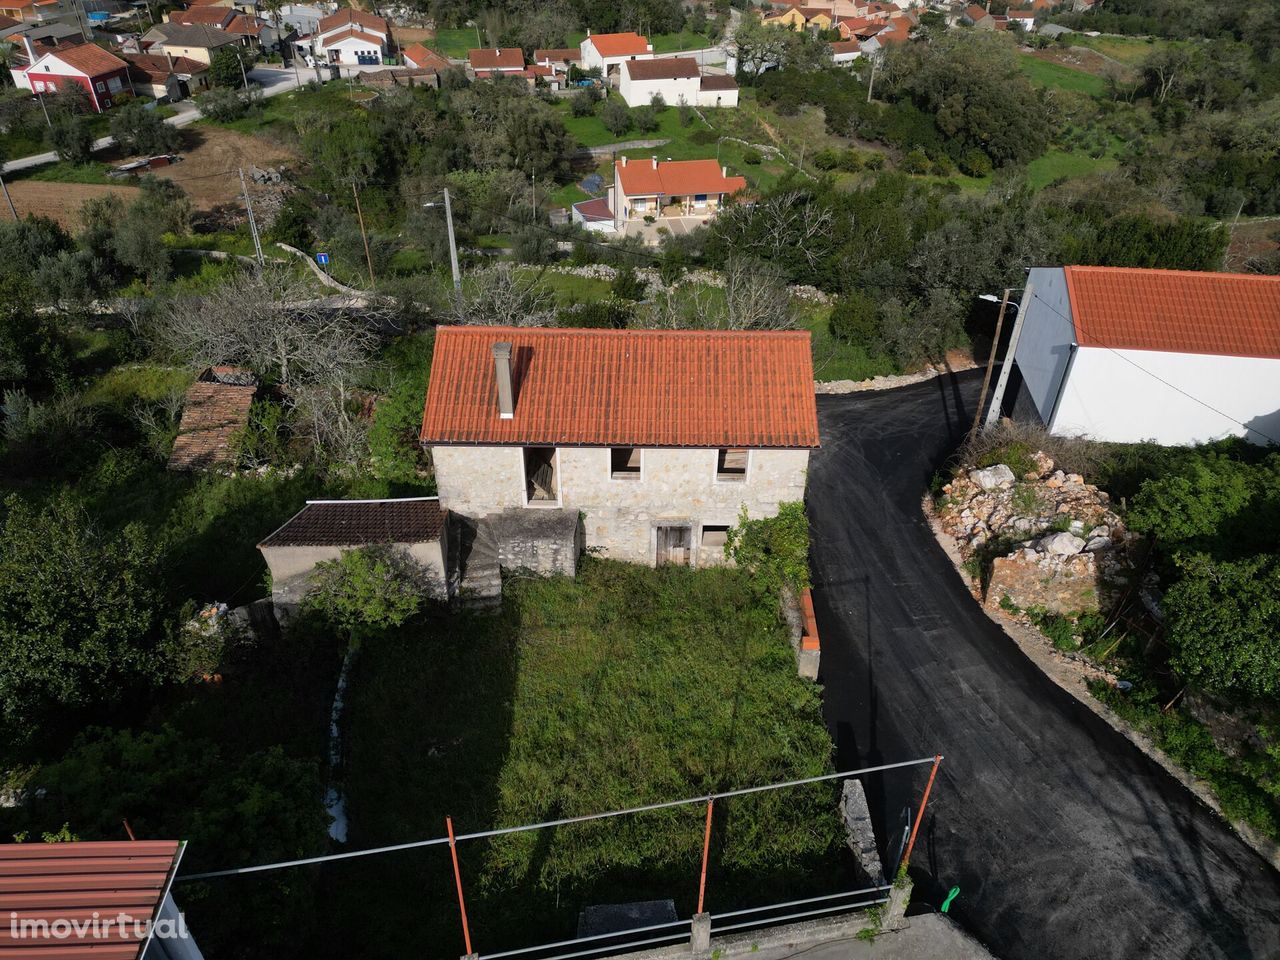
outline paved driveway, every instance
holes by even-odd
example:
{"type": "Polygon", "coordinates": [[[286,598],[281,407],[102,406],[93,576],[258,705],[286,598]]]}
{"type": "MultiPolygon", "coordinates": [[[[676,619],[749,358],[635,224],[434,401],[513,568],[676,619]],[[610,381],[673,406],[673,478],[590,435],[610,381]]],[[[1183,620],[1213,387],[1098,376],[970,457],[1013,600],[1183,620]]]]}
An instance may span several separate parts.
{"type": "MultiPolygon", "coordinates": [[[[980,382],[976,371],[891,391],[818,397],[823,448],[813,457],[809,482],[816,611],[822,641],[826,712],[844,768],[943,752],[946,756],[912,862],[918,895],[936,905],[952,885],[962,887],[951,913],[1002,958],[1063,958],[1280,958],[1280,876],[1242,843],[1213,813],[1102,721],[1037,671],[973,601],[921,515],[918,504],[937,463],[966,431],[980,382]]],[[[887,774],[867,786],[881,833],[898,826],[904,807],[918,799],[926,768],[910,774],[887,774]]]]}

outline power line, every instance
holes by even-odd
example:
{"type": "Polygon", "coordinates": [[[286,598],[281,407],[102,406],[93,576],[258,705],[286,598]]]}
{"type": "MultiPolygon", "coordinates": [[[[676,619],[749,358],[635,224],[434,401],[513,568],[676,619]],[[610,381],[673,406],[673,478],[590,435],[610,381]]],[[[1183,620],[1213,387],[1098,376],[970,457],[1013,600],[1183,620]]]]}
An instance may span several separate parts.
{"type": "Polygon", "coordinates": [[[575,816],[544,822],[459,834],[452,838],[447,836],[416,840],[398,844],[306,858],[196,874],[176,878],[175,882],[205,880],[376,855],[405,850],[447,844],[453,841],[487,838],[612,818],[639,813],[705,803],[710,800],[751,794],[835,780],[940,761],[939,755],[788,781],[711,793],[696,797],[662,802],[600,813],[575,816]]]}

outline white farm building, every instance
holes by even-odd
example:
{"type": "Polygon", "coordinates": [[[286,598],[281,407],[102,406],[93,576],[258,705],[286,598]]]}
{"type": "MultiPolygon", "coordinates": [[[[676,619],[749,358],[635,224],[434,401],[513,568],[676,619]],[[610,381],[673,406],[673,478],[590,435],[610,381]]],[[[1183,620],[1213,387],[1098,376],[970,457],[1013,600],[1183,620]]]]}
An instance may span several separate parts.
{"type": "MultiPolygon", "coordinates": [[[[1167,445],[1194,444],[1236,435],[1257,443],[1280,443],[1280,277],[1218,273],[1077,266],[1032,268],[1029,273],[1011,348],[1014,360],[1009,390],[1017,396],[1015,415],[1032,414],[1058,435],[1085,435],[1101,441],[1128,442],[1150,440],[1167,445]]],[[[992,402],[999,408],[1004,398],[1002,389],[992,402]]]]}

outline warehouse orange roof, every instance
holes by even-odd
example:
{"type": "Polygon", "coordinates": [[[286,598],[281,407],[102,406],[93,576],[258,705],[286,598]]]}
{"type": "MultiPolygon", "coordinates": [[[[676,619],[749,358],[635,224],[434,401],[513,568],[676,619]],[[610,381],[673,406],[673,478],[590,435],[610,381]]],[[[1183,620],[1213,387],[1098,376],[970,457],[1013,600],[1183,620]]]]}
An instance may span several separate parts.
{"type": "Polygon", "coordinates": [[[514,328],[470,326],[438,328],[420,438],[426,444],[694,447],[809,448],[819,444],[809,332],[663,331],[514,328]],[[494,345],[509,343],[515,415],[500,417],[494,345]]]}
{"type": "Polygon", "coordinates": [[[1199,354],[1228,355],[1280,359],[1280,277],[1206,272],[1083,266],[1064,267],[1077,343],[1082,346],[1199,354]]]}

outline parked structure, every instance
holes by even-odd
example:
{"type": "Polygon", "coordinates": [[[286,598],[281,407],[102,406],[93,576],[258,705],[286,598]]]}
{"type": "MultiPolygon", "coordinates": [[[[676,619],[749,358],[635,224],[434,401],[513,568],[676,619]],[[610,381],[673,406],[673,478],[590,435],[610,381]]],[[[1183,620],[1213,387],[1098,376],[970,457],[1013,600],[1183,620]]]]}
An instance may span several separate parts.
{"type": "Polygon", "coordinates": [[[696,104],[701,107],[737,107],[739,102],[739,86],[732,75],[703,75],[700,80],[696,104]]]}
{"type": "MultiPolygon", "coordinates": [[[[1142,269],[1070,266],[1033,268],[1028,277],[1015,334],[1009,395],[1018,397],[1014,415],[1038,418],[1058,435],[1087,435],[1097,440],[1124,442],[1152,440],[1162,444],[1190,444],[1236,435],[1258,443],[1280,443],[1280,277],[1142,269]]],[[[992,404],[999,410],[1006,391],[998,390],[992,404]]]]}
{"type": "Polygon", "coordinates": [[[112,106],[115,97],[131,92],[127,63],[95,44],[85,43],[38,55],[26,69],[15,69],[11,71],[16,86],[38,94],[55,92],[59,87],[70,84],[79,86],[86,91],[93,109],[100,113],[112,106]]]}
{"type": "Polygon", "coordinates": [[[701,565],[722,562],[725,537],[744,507],[751,518],[775,515],[780,503],[802,499],[809,453],[819,442],[808,332],[632,331],[473,327],[441,327],[438,331],[420,438],[432,451],[442,507],[468,517],[552,510],[583,517],[585,545],[611,557],[643,563],[701,565]]]}
{"type": "Polygon", "coordinates": [[[608,34],[590,35],[580,43],[580,66],[582,70],[600,69],[602,74],[606,76],[617,71],[622,63],[633,60],[652,59],[654,50],[647,38],[633,32],[608,34]]]}
{"type": "Polygon", "coordinates": [[[403,499],[309,501],[301,510],[257,545],[271,572],[272,599],[278,620],[284,620],[294,613],[310,589],[317,563],[337,559],[350,550],[381,545],[403,552],[419,568],[423,594],[439,600],[448,600],[447,575],[447,514],[435,496],[403,499]]]}
{"type": "Polygon", "coordinates": [[[655,95],[660,96],[668,105],[687,104],[692,105],[697,102],[700,88],[701,70],[695,58],[677,57],[675,58],[635,60],[622,62],[619,73],[618,91],[628,106],[635,107],[649,104],[655,95]]]}

